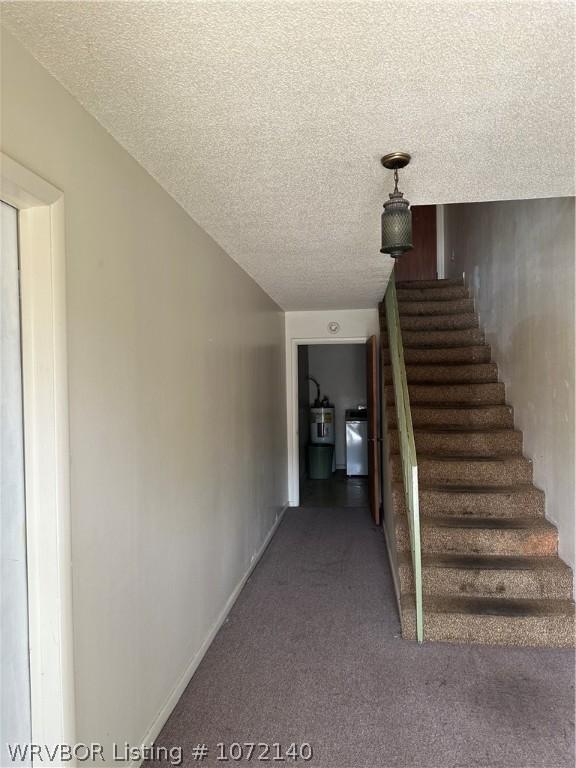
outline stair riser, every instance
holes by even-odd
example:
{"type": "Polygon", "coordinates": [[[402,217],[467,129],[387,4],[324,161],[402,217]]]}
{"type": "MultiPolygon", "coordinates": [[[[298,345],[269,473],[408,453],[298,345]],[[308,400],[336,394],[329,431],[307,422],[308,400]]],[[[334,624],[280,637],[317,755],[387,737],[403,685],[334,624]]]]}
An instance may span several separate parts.
{"type": "MultiPolygon", "coordinates": [[[[511,458],[507,462],[483,460],[476,461],[456,460],[437,460],[433,458],[418,458],[418,475],[420,483],[461,486],[511,486],[519,484],[532,482],[532,465],[526,458],[511,458]]],[[[402,481],[402,470],[399,454],[391,455],[392,477],[393,481],[402,481]]]]}
{"type": "Polygon", "coordinates": [[[406,301],[398,300],[399,317],[421,315],[426,316],[437,315],[460,314],[474,314],[474,300],[467,298],[444,301],[406,301]]]}
{"type": "MultiPolygon", "coordinates": [[[[558,538],[556,529],[552,528],[535,531],[530,529],[476,529],[433,527],[422,525],[421,530],[421,552],[428,553],[486,555],[549,556],[556,555],[558,538]]],[[[410,542],[406,518],[399,518],[397,522],[396,529],[397,545],[400,550],[410,550],[410,542]]]]}
{"type": "MultiPolygon", "coordinates": [[[[508,493],[483,491],[479,493],[472,493],[464,490],[460,492],[456,489],[452,492],[420,488],[419,494],[420,512],[422,516],[437,517],[453,515],[503,518],[526,517],[544,517],[544,493],[530,485],[527,489],[508,493]]],[[[394,510],[396,514],[406,514],[403,488],[399,485],[393,487],[392,496],[394,510]]]]}
{"type": "MultiPolygon", "coordinates": [[[[415,443],[417,453],[441,455],[491,456],[496,455],[517,455],[522,453],[522,433],[512,430],[500,432],[494,432],[454,433],[415,432],[415,443]]],[[[389,435],[391,453],[399,453],[399,434],[397,430],[390,430],[389,435]]]]}
{"type": "MultiPolygon", "coordinates": [[[[402,330],[402,336],[403,346],[406,348],[441,348],[471,346],[479,345],[484,343],[484,337],[482,332],[477,327],[460,330],[428,331],[414,331],[402,330]]],[[[382,342],[385,347],[389,345],[387,334],[383,334],[382,342]]]]}
{"type": "MultiPolygon", "coordinates": [[[[431,596],[461,595],[465,596],[542,599],[572,599],[572,581],[569,570],[563,571],[539,569],[530,570],[502,569],[466,569],[423,566],[423,594],[431,596]]],[[[401,565],[399,569],[400,593],[414,593],[413,569],[408,565],[401,565]]]]}
{"type": "MultiPolygon", "coordinates": [[[[479,405],[501,405],[505,403],[505,388],[503,383],[476,384],[422,385],[413,384],[408,387],[409,396],[411,404],[424,403],[449,403],[479,405]]],[[[394,388],[391,384],[385,387],[387,404],[394,403],[394,388]]]]}
{"type": "MultiPolygon", "coordinates": [[[[450,384],[475,383],[495,383],[498,379],[498,371],[495,363],[486,363],[484,364],[456,365],[452,366],[446,365],[406,365],[406,372],[407,380],[409,384],[433,383],[450,384]]],[[[383,369],[385,383],[393,383],[392,367],[386,364],[383,369]]]]}
{"type": "Polygon", "coordinates": [[[403,315],[399,318],[402,331],[461,330],[478,328],[478,317],[473,313],[454,313],[446,315],[434,315],[430,316],[414,315],[403,315]]]}
{"type": "MultiPolygon", "coordinates": [[[[479,409],[472,408],[468,409],[454,408],[427,408],[411,405],[412,420],[414,428],[424,427],[433,428],[454,428],[458,427],[466,429],[490,429],[494,428],[509,429],[514,427],[512,408],[508,406],[497,406],[479,409]]],[[[388,406],[387,411],[388,423],[389,427],[395,427],[397,423],[395,406],[388,406]]]]}
{"type": "MultiPolygon", "coordinates": [[[[490,362],[491,358],[490,346],[485,345],[479,346],[467,346],[461,347],[429,349],[421,348],[404,348],[404,360],[407,365],[412,364],[469,364],[490,362]]],[[[383,360],[385,364],[390,364],[390,352],[387,346],[383,346],[382,351],[383,360]]]]}
{"type": "MultiPolygon", "coordinates": [[[[429,641],[436,641],[456,643],[470,643],[495,645],[574,648],[574,621],[571,617],[562,615],[552,616],[510,617],[475,615],[425,613],[424,626],[424,640],[429,641]]],[[[415,621],[414,612],[402,611],[402,636],[407,639],[415,639],[415,621]]]]}
{"type": "Polygon", "coordinates": [[[430,302],[437,301],[444,301],[454,299],[470,298],[467,289],[463,286],[445,286],[447,287],[423,288],[397,288],[397,297],[398,301],[426,301],[430,302]]]}

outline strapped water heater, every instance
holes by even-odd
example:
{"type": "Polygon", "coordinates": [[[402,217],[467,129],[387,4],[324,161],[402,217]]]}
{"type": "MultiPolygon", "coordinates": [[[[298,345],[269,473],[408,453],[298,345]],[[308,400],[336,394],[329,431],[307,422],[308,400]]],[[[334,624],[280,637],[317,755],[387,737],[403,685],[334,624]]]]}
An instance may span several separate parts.
{"type": "Polygon", "coordinates": [[[328,396],[320,397],[320,386],[316,379],[309,376],[308,379],[314,382],[317,388],[317,395],[313,405],[310,410],[310,444],[322,444],[335,445],[335,408],[330,402],[328,396]]]}

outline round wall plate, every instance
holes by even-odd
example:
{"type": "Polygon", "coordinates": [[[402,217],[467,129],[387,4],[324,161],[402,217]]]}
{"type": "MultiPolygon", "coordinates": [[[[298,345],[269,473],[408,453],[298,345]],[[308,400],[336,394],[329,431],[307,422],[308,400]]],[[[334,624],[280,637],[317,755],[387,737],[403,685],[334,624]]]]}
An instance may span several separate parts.
{"type": "Polygon", "coordinates": [[[340,330],[340,326],[338,322],[336,321],[331,321],[330,323],[329,321],[327,328],[330,334],[337,334],[340,330]]]}
{"type": "Polygon", "coordinates": [[[411,158],[410,154],[403,152],[394,152],[386,155],[381,158],[382,165],[388,169],[394,170],[402,168],[409,164],[411,158]]]}

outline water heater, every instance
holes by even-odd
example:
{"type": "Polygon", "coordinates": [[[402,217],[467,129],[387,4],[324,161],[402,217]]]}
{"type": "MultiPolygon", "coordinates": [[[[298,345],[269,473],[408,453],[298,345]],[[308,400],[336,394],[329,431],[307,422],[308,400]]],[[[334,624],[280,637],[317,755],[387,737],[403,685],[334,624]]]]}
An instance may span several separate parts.
{"type": "Polygon", "coordinates": [[[330,406],[328,407],[312,407],[310,411],[310,442],[313,444],[335,444],[335,421],[334,417],[335,411],[334,407],[330,406]]]}

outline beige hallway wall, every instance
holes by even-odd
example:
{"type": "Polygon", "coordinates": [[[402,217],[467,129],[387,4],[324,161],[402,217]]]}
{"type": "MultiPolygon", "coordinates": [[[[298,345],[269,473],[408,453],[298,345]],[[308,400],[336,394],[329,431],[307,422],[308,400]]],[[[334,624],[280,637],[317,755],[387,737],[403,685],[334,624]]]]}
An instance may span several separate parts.
{"type": "Polygon", "coordinates": [[[2,151],[65,192],[71,449],[71,486],[77,733],[78,741],[140,745],[174,702],[171,697],[192,669],[233,594],[287,502],[284,354],[284,313],[45,70],[7,32],[2,35],[2,151]]]}
{"type": "Polygon", "coordinates": [[[446,277],[458,277],[464,272],[467,285],[473,290],[480,319],[506,387],[507,401],[513,405],[516,424],[524,433],[524,454],[533,459],[535,484],[546,491],[546,514],[558,527],[560,535],[560,555],[574,567],[575,509],[574,461],[575,333],[574,299],[575,283],[574,197],[445,206],[445,235],[446,277]]]}

